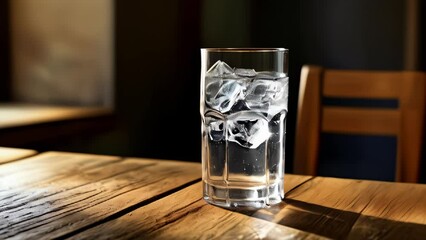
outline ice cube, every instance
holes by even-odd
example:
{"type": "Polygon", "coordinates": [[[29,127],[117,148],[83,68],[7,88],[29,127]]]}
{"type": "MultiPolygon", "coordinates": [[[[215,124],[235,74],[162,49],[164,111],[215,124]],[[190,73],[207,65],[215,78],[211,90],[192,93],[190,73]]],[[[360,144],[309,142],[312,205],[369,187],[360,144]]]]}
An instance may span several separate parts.
{"type": "Polygon", "coordinates": [[[281,98],[284,92],[284,87],[283,83],[279,81],[263,80],[254,80],[249,86],[247,90],[246,96],[246,100],[249,107],[257,107],[262,106],[266,104],[271,104],[275,100],[281,98]]]}
{"type": "Polygon", "coordinates": [[[219,60],[206,72],[206,77],[222,77],[228,75],[232,75],[234,72],[233,68],[232,68],[224,62],[219,60]]]}
{"type": "Polygon", "coordinates": [[[242,77],[255,77],[257,73],[256,72],[254,69],[246,69],[236,68],[235,70],[235,74],[242,77]]]}
{"type": "Polygon", "coordinates": [[[229,80],[224,80],[217,91],[217,92],[214,96],[209,94],[214,92],[217,87],[218,82],[214,82],[207,86],[208,93],[206,89],[206,102],[210,107],[223,113],[230,111],[233,106],[242,96],[243,91],[245,90],[245,86],[244,82],[233,79],[229,80]],[[213,83],[215,85],[210,87],[213,83]]]}
{"type": "Polygon", "coordinates": [[[222,83],[222,80],[218,80],[213,82],[212,82],[206,86],[205,95],[208,103],[209,101],[210,103],[211,99],[214,99],[219,91],[222,83]]]}
{"type": "Polygon", "coordinates": [[[246,110],[250,110],[250,109],[247,105],[246,101],[244,100],[238,100],[232,107],[230,111],[232,113],[233,113],[246,110]]]}
{"type": "Polygon", "coordinates": [[[264,113],[269,120],[277,114],[282,111],[288,109],[288,77],[272,80],[256,79],[248,85],[246,93],[244,98],[249,108],[254,110],[258,110],[264,113]]]}
{"type": "Polygon", "coordinates": [[[216,121],[211,121],[209,124],[208,128],[208,132],[209,136],[212,141],[220,141],[224,139],[224,123],[222,120],[218,120],[216,121]]]}
{"type": "Polygon", "coordinates": [[[227,122],[228,134],[229,135],[228,140],[234,142],[235,142],[244,147],[252,149],[255,149],[269,138],[270,134],[267,120],[262,114],[250,111],[242,111],[229,115],[227,122]]]}

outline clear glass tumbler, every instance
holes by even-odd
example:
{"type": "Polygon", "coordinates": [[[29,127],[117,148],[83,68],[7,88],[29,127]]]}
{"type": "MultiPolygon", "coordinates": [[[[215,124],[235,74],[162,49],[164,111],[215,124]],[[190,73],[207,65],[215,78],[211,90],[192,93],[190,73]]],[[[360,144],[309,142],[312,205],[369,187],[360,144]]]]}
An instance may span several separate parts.
{"type": "Polygon", "coordinates": [[[202,50],[200,111],[202,119],[202,174],[204,199],[209,203],[223,207],[232,208],[262,208],[280,202],[284,196],[284,191],[285,125],[288,107],[288,50],[283,48],[248,49],[226,48],[207,48],[202,50]]]}

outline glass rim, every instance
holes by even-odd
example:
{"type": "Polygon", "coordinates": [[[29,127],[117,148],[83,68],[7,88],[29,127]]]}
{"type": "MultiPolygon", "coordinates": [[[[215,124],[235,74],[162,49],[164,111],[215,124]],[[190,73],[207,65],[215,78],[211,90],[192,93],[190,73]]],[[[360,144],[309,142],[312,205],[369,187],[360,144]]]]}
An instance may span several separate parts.
{"type": "Polygon", "coordinates": [[[290,49],[282,48],[201,48],[202,51],[211,52],[288,52],[289,50],[290,49]]]}

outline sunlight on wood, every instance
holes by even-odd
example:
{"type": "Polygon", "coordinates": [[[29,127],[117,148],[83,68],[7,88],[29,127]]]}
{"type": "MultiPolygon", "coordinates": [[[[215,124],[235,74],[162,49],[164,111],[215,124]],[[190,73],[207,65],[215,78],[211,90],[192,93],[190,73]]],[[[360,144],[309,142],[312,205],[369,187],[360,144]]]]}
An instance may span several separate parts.
{"type": "Polygon", "coordinates": [[[4,128],[20,126],[25,125],[34,124],[64,120],[88,117],[108,114],[112,114],[113,110],[106,108],[82,107],[56,106],[38,105],[32,104],[4,103],[0,105],[0,128],[4,128]]]}
{"type": "Polygon", "coordinates": [[[390,220],[420,224],[426,224],[426,189],[426,185],[419,184],[399,183],[372,181],[366,181],[347,179],[329,178],[317,177],[291,192],[287,197],[291,199],[329,208],[358,213],[369,216],[383,218],[390,220]],[[411,196],[417,196],[415,199],[411,196]]]}
{"type": "Polygon", "coordinates": [[[24,149],[8,148],[4,147],[0,147],[0,164],[16,160],[34,155],[36,154],[36,151],[32,150],[24,149]]]}

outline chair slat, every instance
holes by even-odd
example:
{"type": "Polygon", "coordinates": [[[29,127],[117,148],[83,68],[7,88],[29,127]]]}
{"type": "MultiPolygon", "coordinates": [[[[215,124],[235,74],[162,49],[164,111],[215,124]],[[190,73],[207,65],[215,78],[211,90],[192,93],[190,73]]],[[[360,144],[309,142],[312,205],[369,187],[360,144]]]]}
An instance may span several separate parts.
{"type": "Polygon", "coordinates": [[[324,96],[335,97],[369,98],[399,98],[401,89],[400,86],[404,78],[404,73],[375,71],[374,72],[338,70],[329,70],[324,73],[323,92],[324,96]]]}
{"type": "Polygon", "coordinates": [[[399,110],[387,109],[370,109],[356,108],[334,107],[323,107],[322,126],[322,132],[339,133],[364,134],[369,135],[398,135],[400,130],[400,117],[401,115],[399,110]]]}

